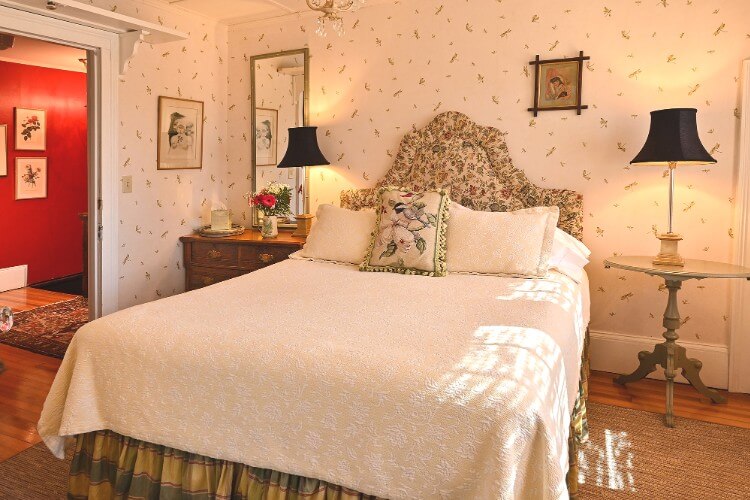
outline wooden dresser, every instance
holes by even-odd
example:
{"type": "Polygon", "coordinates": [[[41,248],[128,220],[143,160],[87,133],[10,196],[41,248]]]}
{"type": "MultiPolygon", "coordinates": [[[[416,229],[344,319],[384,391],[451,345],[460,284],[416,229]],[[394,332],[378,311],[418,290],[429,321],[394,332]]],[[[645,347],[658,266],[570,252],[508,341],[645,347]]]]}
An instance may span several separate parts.
{"type": "Polygon", "coordinates": [[[186,290],[192,290],[204,287],[254,271],[286,259],[292,253],[300,249],[305,243],[305,237],[292,236],[291,232],[280,231],[277,238],[263,239],[258,231],[249,229],[242,235],[223,238],[208,238],[195,234],[181,237],[180,240],[183,244],[186,290]]]}

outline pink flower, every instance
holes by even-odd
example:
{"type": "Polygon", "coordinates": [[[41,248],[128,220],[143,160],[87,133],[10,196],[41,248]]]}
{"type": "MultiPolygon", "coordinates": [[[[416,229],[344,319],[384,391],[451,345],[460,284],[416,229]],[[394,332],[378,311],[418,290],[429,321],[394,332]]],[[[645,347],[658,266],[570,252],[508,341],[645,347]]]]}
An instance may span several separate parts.
{"type": "Polygon", "coordinates": [[[262,195],[261,200],[262,205],[269,208],[273,208],[276,204],[276,198],[274,195],[270,194],[265,194],[267,195],[262,195]]]}

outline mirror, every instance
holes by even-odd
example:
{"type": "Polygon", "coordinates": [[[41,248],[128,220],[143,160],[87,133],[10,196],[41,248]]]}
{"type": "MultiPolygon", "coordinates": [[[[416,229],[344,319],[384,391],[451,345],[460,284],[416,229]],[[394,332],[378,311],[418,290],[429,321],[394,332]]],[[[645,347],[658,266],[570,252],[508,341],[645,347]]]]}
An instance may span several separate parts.
{"type": "MultiPolygon", "coordinates": [[[[252,177],[252,193],[256,192],[274,181],[287,184],[292,188],[291,208],[292,216],[286,219],[279,218],[279,227],[296,228],[295,215],[309,212],[309,172],[303,168],[276,168],[286,153],[289,138],[288,128],[307,125],[309,113],[309,49],[301,49],[254,56],[250,58],[251,66],[251,128],[254,132],[251,139],[252,177]]],[[[258,210],[253,209],[253,226],[259,226],[258,210]]]]}

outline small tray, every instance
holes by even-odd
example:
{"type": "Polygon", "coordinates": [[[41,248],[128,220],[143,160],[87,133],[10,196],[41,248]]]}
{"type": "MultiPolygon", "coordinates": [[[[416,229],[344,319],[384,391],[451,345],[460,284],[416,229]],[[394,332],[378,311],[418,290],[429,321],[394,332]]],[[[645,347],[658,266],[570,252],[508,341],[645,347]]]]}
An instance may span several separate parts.
{"type": "Polygon", "coordinates": [[[198,234],[204,237],[213,238],[219,238],[240,235],[244,233],[246,229],[244,226],[237,224],[232,224],[232,229],[228,230],[212,230],[210,225],[204,226],[197,230],[198,234]]]}

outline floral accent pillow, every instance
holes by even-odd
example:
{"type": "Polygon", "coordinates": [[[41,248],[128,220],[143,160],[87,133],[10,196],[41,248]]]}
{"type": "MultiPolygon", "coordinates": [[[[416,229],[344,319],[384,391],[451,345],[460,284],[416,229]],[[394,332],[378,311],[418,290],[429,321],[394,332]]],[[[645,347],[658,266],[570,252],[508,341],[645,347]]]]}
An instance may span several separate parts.
{"type": "Polygon", "coordinates": [[[446,276],[446,233],[450,202],[446,191],[415,192],[398,188],[386,187],[380,189],[376,226],[366,258],[359,268],[363,271],[378,271],[431,276],[446,276]]]}

